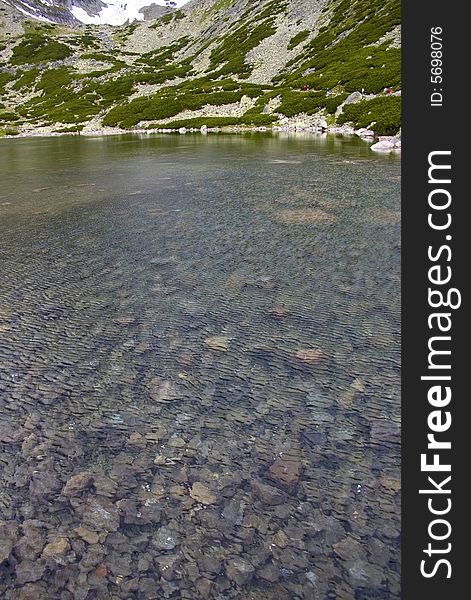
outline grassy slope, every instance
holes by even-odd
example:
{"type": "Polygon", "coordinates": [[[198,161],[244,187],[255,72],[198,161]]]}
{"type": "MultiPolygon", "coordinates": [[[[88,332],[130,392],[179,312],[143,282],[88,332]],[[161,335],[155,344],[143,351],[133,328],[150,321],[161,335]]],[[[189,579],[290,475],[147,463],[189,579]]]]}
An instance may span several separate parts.
{"type": "Polygon", "coordinates": [[[400,49],[391,47],[390,41],[377,42],[401,22],[399,0],[328,0],[318,24],[324,24],[314,38],[301,22],[286,46],[290,59],[274,79],[262,84],[248,83],[254,66],[247,61],[247,54],[275,33],[280,20],[290,15],[290,0],[248,0],[246,4],[229,0],[218,0],[209,12],[191,17],[180,11],[166,15],[148,26],[137,23],[113,30],[114,47],[110,50],[110,32],[88,26],[76,31],[37,22],[27,22],[22,38],[0,40],[8,59],[7,70],[0,71],[0,131],[13,132],[22,122],[37,127],[47,125],[61,131],[78,131],[92,118],[99,117],[105,125],[132,129],[144,121],[157,128],[164,118],[168,127],[241,124],[267,125],[285,117],[322,113],[331,123],[338,107],[352,91],[363,88],[379,97],[345,107],[338,120],[365,127],[375,122],[373,129],[379,134],[393,134],[400,128],[400,98],[380,96],[385,85],[400,89],[400,49]],[[243,96],[254,99],[255,105],[241,116],[208,117],[182,120],[177,117],[183,110],[197,110],[206,105],[219,106],[239,102],[243,96]],[[127,43],[131,36],[147,31],[177,31],[191,19],[184,35],[141,54],[130,52],[127,43]],[[145,84],[161,87],[153,93],[130,100],[137,87],[145,84]],[[266,114],[264,107],[275,97],[278,104],[273,114],[266,114]],[[207,56],[204,70],[197,72],[195,66],[205,52],[207,56]],[[87,68],[77,69],[77,58],[86,60],[87,68]],[[235,5],[239,10],[236,20],[228,17],[235,5]],[[312,91],[302,92],[306,84],[312,91]]]}

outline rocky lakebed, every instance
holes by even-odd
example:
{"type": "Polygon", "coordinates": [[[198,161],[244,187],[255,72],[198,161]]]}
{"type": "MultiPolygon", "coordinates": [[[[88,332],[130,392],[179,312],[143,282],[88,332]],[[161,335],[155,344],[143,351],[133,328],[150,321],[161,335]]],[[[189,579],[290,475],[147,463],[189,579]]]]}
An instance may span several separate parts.
{"type": "Polygon", "coordinates": [[[400,370],[400,161],[394,154],[373,154],[360,138],[267,135],[66,137],[1,140],[0,161],[5,168],[0,196],[0,480],[0,596],[6,600],[231,599],[258,600],[392,600],[400,597],[400,370]]]}

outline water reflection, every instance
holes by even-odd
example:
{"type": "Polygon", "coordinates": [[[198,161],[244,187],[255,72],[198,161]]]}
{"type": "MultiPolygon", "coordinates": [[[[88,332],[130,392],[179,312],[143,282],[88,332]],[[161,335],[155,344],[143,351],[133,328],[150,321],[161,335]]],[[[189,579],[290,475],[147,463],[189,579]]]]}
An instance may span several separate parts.
{"type": "Polygon", "coordinates": [[[172,136],[1,140],[0,257],[2,280],[0,299],[0,429],[2,481],[0,496],[0,594],[8,599],[201,598],[399,598],[399,162],[397,157],[375,157],[359,139],[251,135],[243,136],[172,136]]]}

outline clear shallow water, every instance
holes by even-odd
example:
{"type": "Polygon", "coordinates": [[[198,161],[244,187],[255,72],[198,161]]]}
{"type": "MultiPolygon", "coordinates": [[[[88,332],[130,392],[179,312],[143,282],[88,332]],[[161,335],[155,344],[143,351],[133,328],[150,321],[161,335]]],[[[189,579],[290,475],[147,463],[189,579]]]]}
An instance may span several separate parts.
{"type": "Polygon", "coordinates": [[[258,136],[190,136],[22,139],[1,141],[0,242],[0,471],[0,595],[6,599],[225,598],[259,599],[399,598],[399,421],[399,207],[400,159],[373,155],[361,140],[258,136]]]}

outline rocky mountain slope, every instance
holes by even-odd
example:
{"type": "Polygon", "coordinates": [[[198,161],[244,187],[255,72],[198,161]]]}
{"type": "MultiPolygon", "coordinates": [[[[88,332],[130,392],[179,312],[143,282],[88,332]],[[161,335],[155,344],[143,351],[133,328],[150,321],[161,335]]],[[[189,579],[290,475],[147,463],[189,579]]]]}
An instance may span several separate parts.
{"type": "Polygon", "coordinates": [[[175,8],[189,1],[187,0],[59,0],[0,0],[27,17],[45,22],[75,25],[80,22],[87,23],[122,25],[128,21],[141,20],[160,17],[164,12],[164,8],[175,8]]]}
{"type": "MultiPolygon", "coordinates": [[[[0,129],[3,133],[88,131],[112,129],[156,129],[160,128],[287,125],[298,127],[351,123],[356,127],[369,127],[379,134],[395,134],[400,126],[400,0],[193,0],[179,9],[165,9],[159,18],[118,27],[63,22],[56,24],[29,19],[10,5],[0,3],[0,129]],[[383,94],[384,87],[392,89],[393,93],[383,94]]],[[[95,0],[81,0],[82,4],[94,4],[95,0]]]]}

